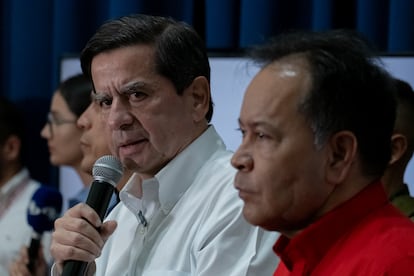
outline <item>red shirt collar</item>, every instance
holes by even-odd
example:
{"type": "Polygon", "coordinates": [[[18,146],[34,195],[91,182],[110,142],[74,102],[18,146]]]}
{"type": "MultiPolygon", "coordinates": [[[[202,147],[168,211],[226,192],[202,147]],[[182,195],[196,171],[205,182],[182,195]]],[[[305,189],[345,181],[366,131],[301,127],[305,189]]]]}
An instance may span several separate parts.
{"type": "Polygon", "coordinates": [[[315,267],[325,255],[326,253],[335,243],[339,239],[351,229],[357,225],[370,213],[380,207],[388,204],[388,199],[381,182],[377,181],[369,185],[355,196],[332,210],[310,225],[296,236],[290,239],[282,234],[272,249],[279,256],[288,270],[293,271],[297,269],[312,272],[315,267]]]}

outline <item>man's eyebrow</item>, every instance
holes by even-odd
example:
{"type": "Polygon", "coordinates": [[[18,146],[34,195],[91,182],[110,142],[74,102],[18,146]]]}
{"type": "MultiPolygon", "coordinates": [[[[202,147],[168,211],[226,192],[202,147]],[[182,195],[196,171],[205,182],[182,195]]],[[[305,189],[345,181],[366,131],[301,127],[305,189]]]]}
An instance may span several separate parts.
{"type": "Polygon", "coordinates": [[[106,94],[102,93],[98,93],[94,92],[95,93],[91,93],[91,100],[94,101],[102,101],[102,100],[107,98],[108,96],[106,94]]]}
{"type": "Polygon", "coordinates": [[[147,83],[140,81],[134,81],[136,82],[129,83],[124,86],[120,89],[120,93],[123,94],[127,94],[133,92],[134,92],[138,89],[141,89],[147,87],[148,85],[147,83]]]}
{"type": "MultiPolygon", "coordinates": [[[[119,89],[118,93],[121,94],[128,94],[133,93],[140,89],[143,89],[150,86],[148,83],[141,81],[133,81],[135,82],[128,83],[119,89]]],[[[95,90],[93,90],[91,94],[91,99],[97,101],[101,101],[107,99],[112,97],[106,92],[102,92],[95,90]]]]}

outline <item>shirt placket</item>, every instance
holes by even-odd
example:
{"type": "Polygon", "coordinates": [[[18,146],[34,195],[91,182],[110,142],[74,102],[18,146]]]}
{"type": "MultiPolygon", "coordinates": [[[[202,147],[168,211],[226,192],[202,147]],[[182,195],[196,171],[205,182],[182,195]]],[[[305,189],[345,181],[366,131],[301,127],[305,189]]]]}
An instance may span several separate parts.
{"type": "Polygon", "coordinates": [[[146,218],[146,223],[143,223],[142,219],[139,218],[140,217],[139,212],[137,216],[140,223],[137,229],[136,236],[137,241],[136,246],[133,247],[130,261],[131,267],[131,275],[142,275],[143,270],[146,259],[152,247],[152,245],[147,242],[149,240],[150,236],[160,224],[165,216],[163,211],[158,206],[150,218],[146,216],[143,217],[146,218]]]}

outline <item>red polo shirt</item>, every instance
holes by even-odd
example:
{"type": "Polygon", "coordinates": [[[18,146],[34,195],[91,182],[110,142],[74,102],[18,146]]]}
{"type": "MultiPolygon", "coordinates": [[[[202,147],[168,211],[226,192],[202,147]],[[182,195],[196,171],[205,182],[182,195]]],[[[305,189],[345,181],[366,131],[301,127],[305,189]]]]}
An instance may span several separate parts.
{"type": "Polygon", "coordinates": [[[296,236],[290,239],[282,235],[274,246],[275,253],[280,257],[281,261],[273,276],[320,275],[326,276],[335,275],[346,276],[365,275],[414,275],[414,223],[404,216],[393,206],[389,202],[381,183],[377,182],[370,185],[354,197],[325,215],[296,236]]]}

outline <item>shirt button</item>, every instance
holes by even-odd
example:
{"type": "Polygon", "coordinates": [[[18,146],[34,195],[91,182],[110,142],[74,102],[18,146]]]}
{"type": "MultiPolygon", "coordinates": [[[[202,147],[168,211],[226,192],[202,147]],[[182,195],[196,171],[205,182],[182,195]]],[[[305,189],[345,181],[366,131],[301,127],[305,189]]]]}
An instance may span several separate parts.
{"type": "Polygon", "coordinates": [[[146,228],[142,227],[142,225],[139,226],[139,231],[141,235],[145,234],[145,229],[146,228]]]}

